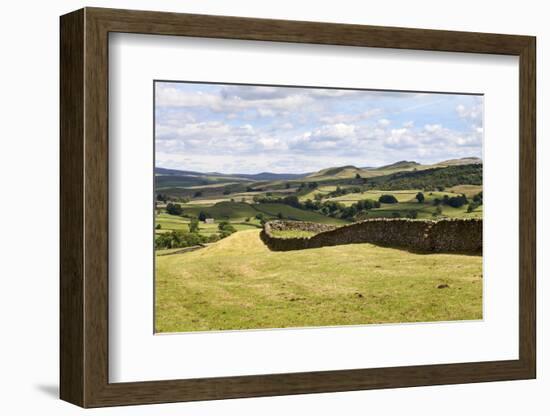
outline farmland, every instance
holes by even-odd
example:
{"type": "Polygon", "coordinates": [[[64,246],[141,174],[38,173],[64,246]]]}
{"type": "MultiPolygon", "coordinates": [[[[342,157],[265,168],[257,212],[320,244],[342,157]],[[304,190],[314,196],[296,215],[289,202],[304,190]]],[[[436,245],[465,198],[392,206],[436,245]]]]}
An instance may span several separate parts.
{"type": "MultiPolygon", "coordinates": [[[[287,252],[272,252],[259,240],[259,232],[266,221],[277,219],[309,222],[339,226],[372,218],[440,219],[445,218],[483,218],[482,166],[476,158],[426,165],[405,161],[375,168],[361,168],[353,166],[333,167],[310,173],[277,174],[265,172],[254,175],[191,172],[157,168],[155,177],[156,293],[156,331],[164,332],[335,325],[475,319],[481,319],[481,257],[451,254],[415,254],[400,250],[360,244],[287,252]],[[181,250],[190,246],[194,251],[181,250]]],[[[311,233],[285,231],[280,237],[311,237],[311,233]]]]}

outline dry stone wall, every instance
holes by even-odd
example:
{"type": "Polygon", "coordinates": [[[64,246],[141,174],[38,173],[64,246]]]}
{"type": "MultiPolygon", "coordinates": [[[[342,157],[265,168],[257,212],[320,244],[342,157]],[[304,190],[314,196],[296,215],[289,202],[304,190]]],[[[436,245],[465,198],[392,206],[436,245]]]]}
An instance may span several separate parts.
{"type": "Polygon", "coordinates": [[[358,243],[370,243],[383,246],[401,248],[419,252],[433,252],[450,253],[454,252],[482,254],[482,236],[483,222],[479,219],[448,219],[436,220],[384,219],[372,219],[339,227],[312,223],[292,221],[272,221],[265,224],[260,236],[265,243],[272,251],[286,251],[358,243]],[[271,230],[296,230],[311,231],[319,233],[311,237],[287,238],[274,237],[271,230]]]}

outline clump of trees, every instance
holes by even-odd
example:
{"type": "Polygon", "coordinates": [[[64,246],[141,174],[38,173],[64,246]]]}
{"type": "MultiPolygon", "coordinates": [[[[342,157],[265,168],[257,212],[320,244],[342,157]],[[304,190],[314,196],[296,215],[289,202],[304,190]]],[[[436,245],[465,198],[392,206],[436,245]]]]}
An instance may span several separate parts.
{"type": "Polygon", "coordinates": [[[483,204],[483,199],[482,192],[480,192],[473,197],[472,200],[468,206],[467,211],[469,213],[473,212],[473,211],[481,205],[483,204]]]}
{"type": "Polygon", "coordinates": [[[318,188],[319,185],[318,182],[312,181],[314,182],[303,182],[299,185],[298,190],[300,191],[308,189],[310,190],[318,188]]]}
{"type": "Polygon", "coordinates": [[[442,205],[446,205],[450,206],[454,208],[459,208],[468,203],[468,200],[465,194],[461,194],[463,195],[449,197],[448,195],[444,195],[443,199],[435,198],[433,204],[437,206],[442,205]]]}
{"type": "Polygon", "coordinates": [[[204,211],[200,211],[198,215],[198,220],[203,222],[208,218],[210,217],[208,213],[204,211]]]}
{"type": "Polygon", "coordinates": [[[237,231],[233,225],[226,221],[223,221],[218,224],[218,227],[220,238],[224,238],[232,234],[237,231]]]}
{"type": "Polygon", "coordinates": [[[422,192],[418,192],[415,198],[417,199],[418,203],[423,203],[425,199],[424,194],[422,192]]]}
{"type": "Polygon", "coordinates": [[[192,219],[191,219],[188,228],[189,226],[189,232],[192,233],[198,233],[199,231],[199,220],[194,218],[192,219]]]}
{"type": "Polygon", "coordinates": [[[182,248],[194,246],[202,244],[208,242],[208,237],[195,233],[179,230],[176,230],[158,235],[155,240],[155,249],[182,248]]]}
{"type": "Polygon", "coordinates": [[[264,225],[266,221],[265,216],[263,213],[259,213],[257,214],[256,214],[255,218],[259,221],[262,226],[264,225]]]}
{"type": "Polygon", "coordinates": [[[397,198],[393,195],[389,194],[384,194],[379,197],[379,202],[382,203],[393,204],[398,203],[398,202],[397,198]]]}
{"type": "Polygon", "coordinates": [[[345,195],[352,193],[359,193],[363,190],[359,187],[351,187],[343,188],[339,186],[337,186],[336,190],[329,192],[323,197],[328,198],[337,197],[345,195]]]}
{"type": "Polygon", "coordinates": [[[183,210],[180,204],[171,203],[171,202],[167,204],[166,208],[166,212],[171,215],[182,215],[183,211],[183,210]]]}

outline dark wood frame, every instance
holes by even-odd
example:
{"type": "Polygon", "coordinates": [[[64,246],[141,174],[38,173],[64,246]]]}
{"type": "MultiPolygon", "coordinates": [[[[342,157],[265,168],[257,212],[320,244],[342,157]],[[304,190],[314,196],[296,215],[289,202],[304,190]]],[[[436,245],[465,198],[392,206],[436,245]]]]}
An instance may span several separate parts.
{"type": "Polygon", "coordinates": [[[60,301],[60,395],[62,399],[83,407],[91,407],[344,391],[536,378],[535,266],[536,262],[536,173],[535,162],[536,94],[535,85],[536,41],[534,37],[523,36],[307,22],[91,8],[85,8],[60,17],[61,57],[60,126],[61,130],[60,301]],[[108,374],[108,38],[109,32],[117,32],[287,42],[511,55],[519,56],[520,74],[520,144],[520,206],[519,329],[519,360],[280,374],[126,383],[109,383],[108,374]]]}

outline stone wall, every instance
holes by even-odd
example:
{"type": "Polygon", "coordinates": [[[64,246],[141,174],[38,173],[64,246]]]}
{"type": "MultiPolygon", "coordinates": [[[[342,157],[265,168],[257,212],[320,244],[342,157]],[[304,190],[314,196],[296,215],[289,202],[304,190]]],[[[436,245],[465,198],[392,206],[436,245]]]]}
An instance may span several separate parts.
{"type": "Polygon", "coordinates": [[[267,222],[264,226],[265,229],[281,231],[288,230],[295,230],[319,233],[333,230],[337,228],[337,226],[310,222],[280,220],[279,220],[277,221],[273,221],[267,222]]]}
{"type": "Polygon", "coordinates": [[[339,227],[293,221],[272,221],[266,223],[261,233],[261,237],[265,244],[273,251],[285,251],[357,243],[370,243],[383,246],[401,248],[419,252],[454,252],[482,254],[482,234],[483,222],[479,219],[444,219],[435,221],[429,220],[389,219],[371,219],[339,227]],[[286,229],[319,232],[312,237],[292,238],[279,238],[272,235],[270,230],[283,230],[286,229]]]}

